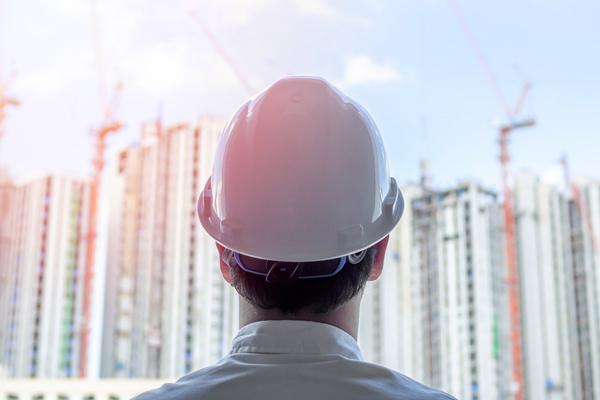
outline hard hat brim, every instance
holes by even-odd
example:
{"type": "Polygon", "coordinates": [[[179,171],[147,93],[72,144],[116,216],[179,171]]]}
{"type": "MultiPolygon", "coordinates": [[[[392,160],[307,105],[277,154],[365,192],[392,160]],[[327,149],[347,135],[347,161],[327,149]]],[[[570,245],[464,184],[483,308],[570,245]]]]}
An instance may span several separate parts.
{"type": "Polygon", "coordinates": [[[197,212],[202,225],[211,238],[223,246],[238,253],[252,257],[275,261],[298,262],[308,262],[326,260],[337,258],[361,251],[370,247],[377,243],[390,233],[399,221],[404,211],[404,199],[393,176],[390,180],[390,189],[381,206],[381,214],[374,222],[370,221],[343,229],[338,232],[337,237],[323,237],[317,229],[312,235],[300,238],[278,237],[274,240],[267,240],[259,235],[253,235],[248,232],[244,232],[234,224],[224,220],[220,220],[213,211],[213,196],[210,177],[206,183],[204,189],[197,201],[197,212]]]}

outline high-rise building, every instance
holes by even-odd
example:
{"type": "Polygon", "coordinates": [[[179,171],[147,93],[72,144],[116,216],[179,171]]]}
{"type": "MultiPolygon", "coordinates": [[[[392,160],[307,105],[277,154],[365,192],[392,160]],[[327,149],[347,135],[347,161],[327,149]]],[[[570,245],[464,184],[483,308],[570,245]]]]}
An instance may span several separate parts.
{"type": "MultiPolygon", "coordinates": [[[[0,351],[5,349],[1,346],[7,340],[8,330],[8,322],[9,314],[8,307],[10,300],[9,275],[8,261],[9,259],[9,245],[11,241],[10,228],[10,212],[13,201],[14,191],[14,184],[6,172],[0,167],[0,351]]],[[[3,357],[0,354],[0,379],[8,374],[7,364],[5,366],[3,357]]]]}
{"type": "Polygon", "coordinates": [[[468,183],[449,190],[428,192],[411,201],[413,243],[410,263],[418,275],[415,284],[417,288],[417,306],[416,319],[420,332],[415,337],[414,348],[420,355],[416,376],[432,386],[439,387],[460,398],[479,399],[506,398],[510,373],[510,361],[507,357],[508,339],[506,312],[506,290],[503,277],[504,272],[501,210],[495,193],[488,191],[473,183],[468,183]]]}
{"type": "Polygon", "coordinates": [[[89,184],[85,180],[52,176],[44,176],[31,179],[19,184],[4,184],[2,206],[1,247],[2,291],[0,295],[0,365],[9,377],[37,377],[42,378],[75,376],[78,368],[79,332],[81,327],[82,289],[85,255],[86,215],[89,184]]]}
{"type": "Polygon", "coordinates": [[[575,313],[577,328],[577,350],[579,362],[575,367],[575,374],[581,383],[582,400],[595,400],[600,399],[600,242],[600,183],[592,181],[577,182],[581,193],[581,205],[573,201],[570,208],[574,290],[575,296],[575,313]]]}
{"type": "Polygon", "coordinates": [[[397,369],[413,378],[443,389],[460,398],[479,399],[501,399],[510,397],[510,370],[509,343],[501,210],[496,194],[469,182],[447,191],[432,191],[414,185],[403,188],[405,199],[405,212],[399,224],[391,234],[383,273],[380,279],[367,287],[362,308],[359,338],[366,359],[397,369]]]}
{"type": "Polygon", "coordinates": [[[412,249],[412,209],[410,205],[413,199],[420,195],[422,189],[415,185],[408,185],[402,188],[405,205],[405,209],[400,222],[390,234],[383,271],[379,279],[367,284],[362,303],[358,338],[363,355],[366,360],[388,366],[416,379],[419,379],[417,366],[421,356],[412,345],[418,339],[419,329],[416,318],[418,297],[415,282],[418,277],[418,271],[414,270],[410,262],[412,249]]]}
{"type": "Polygon", "coordinates": [[[579,380],[576,369],[579,363],[577,351],[576,322],[574,310],[574,284],[572,272],[568,198],[553,185],[542,183],[539,178],[531,174],[523,173],[516,176],[514,192],[514,206],[516,221],[516,238],[519,274],[524,382],[526,399],[580,399],[579,380]]]}
{"type": "Polygon", "coordinates": [[[111,185],[112,190],[109,229],[101,377],[175,377],[214,362],[225,354],[237,329],[237,304],[233,291],[220,276],[217,254],[213,241],[205,233],[196,217],[196,200],[211,172],[214,152],[223,123],[220,119],[205,118],[194,124],[180,124],[164,128],[156,123],[143,126],[141,143],[121,151],[111,185]]]}

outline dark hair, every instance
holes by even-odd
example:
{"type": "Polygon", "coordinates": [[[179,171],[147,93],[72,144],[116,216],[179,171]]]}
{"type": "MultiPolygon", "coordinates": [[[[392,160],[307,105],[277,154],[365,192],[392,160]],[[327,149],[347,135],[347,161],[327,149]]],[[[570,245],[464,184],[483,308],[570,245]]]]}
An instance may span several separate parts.
{"type": "Polygon", "coordinates": [[[240,268],[236,267],[232,268],[233,285],[237,292],[253,305],[265,309],[276,309],[285,314],[295,314],[301,311],[309,311],[315,313],[325,313],[335,309],[355,296],[362,290],[367,281],[374,262],[377,247],[374,245],[368,248],[364,258],[357,264],[351,264],[347,262],[340,272],[331,277],[312,279],[298,279],[287,282],[266,282],[265,277],[246,272],[240,268]]]}

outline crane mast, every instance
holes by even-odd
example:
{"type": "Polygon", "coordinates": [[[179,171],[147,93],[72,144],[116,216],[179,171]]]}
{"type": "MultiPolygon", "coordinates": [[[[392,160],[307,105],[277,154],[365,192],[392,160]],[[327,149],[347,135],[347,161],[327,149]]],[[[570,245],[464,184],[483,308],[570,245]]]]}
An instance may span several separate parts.
{"type": "Polygon", "coordinates": [[[513,193],[510,183],[510,168],[509,137],[516,130],[536,125],[534,119],[526,119],[521,121],[507,124],[500,127],[499,132],[500,155],[503,195],[503,207],[505,236],[506,278],[508,289],[510,331],[513,378],[515,385],[515,400],[523,399],[523,370],[521,328],[521,313],[519,283],[519,277],[517,261],[515,233],[515,221],[513,199],[513,193]]]}
{"type": "Polygon", "coordinates": [[[95,4],[92,0],[91,24],[94,43],[99,84],[100,102],[103,114],[103,121],[100,126],[91,130],[95,140],[94,146],[90,187],[86,242],[86,253],[83,284],[82,322],[80,332],[79,365],[79,377],[86,378],[88,374],[87,368],[89,352],[89,343],[95,261],[97,230],[97,223],[100,197],[101,179],[105,164],[106,141],[109,136],[120,131],[123,127],[122,123],[114,119],[123,86],[120,82],[116,84],[110,104],[105,98],[105,88],[100,41],[95,10],[95,4]]]}

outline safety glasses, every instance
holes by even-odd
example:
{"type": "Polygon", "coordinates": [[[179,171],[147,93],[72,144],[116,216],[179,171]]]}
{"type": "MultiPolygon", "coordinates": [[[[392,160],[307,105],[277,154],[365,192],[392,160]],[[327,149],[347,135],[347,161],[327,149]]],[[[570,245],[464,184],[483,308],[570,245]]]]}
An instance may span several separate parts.
{"type": "Polygon", "coordinates": [[[346,264],[348,259],[346,256],[334,259],[311,262],[288,262],[270,261],[256,258],[240,254],[227,249],[223,253],[223,259],[225,263],[231,267],[235,265],[244,271],[251,274],[263,276],[267,282],[282,281],[288,281],[296,279],[317,279],[330,277],[339,273],[346,264]]]}

